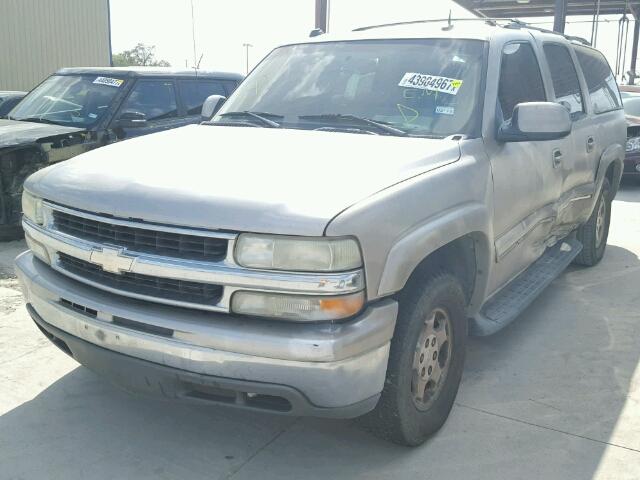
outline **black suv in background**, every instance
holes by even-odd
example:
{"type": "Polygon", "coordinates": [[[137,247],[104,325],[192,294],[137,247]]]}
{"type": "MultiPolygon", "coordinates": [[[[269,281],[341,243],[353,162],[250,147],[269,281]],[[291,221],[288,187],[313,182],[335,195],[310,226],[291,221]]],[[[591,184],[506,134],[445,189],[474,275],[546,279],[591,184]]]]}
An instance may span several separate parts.
{"type": "Polygon", "coordinates": [[[16,105],[0,123],[0,238],[13,238],[21,234],[20,220],[22,184],[28,175],[52,163],[68,159],[86,151],[125,139],[200,122],[202,105],[209,95],[229,96],[243,78],[241,74],[205,71],[184,71],[162,68],[136,67],[132,68],[70,68],[60,70],[37,86],[16,105]]]}

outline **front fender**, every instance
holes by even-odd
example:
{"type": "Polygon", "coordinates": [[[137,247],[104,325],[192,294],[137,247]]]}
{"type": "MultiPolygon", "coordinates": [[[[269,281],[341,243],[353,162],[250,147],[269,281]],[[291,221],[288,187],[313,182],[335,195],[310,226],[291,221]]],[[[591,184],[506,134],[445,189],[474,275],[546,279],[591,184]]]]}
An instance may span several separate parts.
{"type": "Polygon", "coordinates": [[[474,241],[476,260],[476,276],[474,290],[471,300],[471,305],[480,303],[485,291],[491,256],[491,252],[488,232],[490,227],[490,215],[486,205],[477,203],[468,203],[453,208],[427,220],[415,228],[409,231],[396,242],[390,250],[385,263],[378,291],[378,296],[382,297],[396,292],[402,289],[413,272],[420,263],[431,254],[447,244],[466,236],[470,236],[474,241]]]}

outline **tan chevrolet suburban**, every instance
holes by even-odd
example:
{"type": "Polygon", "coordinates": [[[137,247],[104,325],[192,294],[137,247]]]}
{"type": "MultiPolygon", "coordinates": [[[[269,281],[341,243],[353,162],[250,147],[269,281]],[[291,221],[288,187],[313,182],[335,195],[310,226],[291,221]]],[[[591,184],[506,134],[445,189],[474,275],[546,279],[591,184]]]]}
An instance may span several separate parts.
{"type": "Polygon", "coordinates": [[[381,436],[406,445],[418,445],[445,423],[460,384],[468,334],[488,335],[508,325],[571,262],[590,267],[599,262],[605,252],[612,200],[618,189],[625,151],[626,127],[618,87],[603,54],[579,41],[517,23],[437,21],[363,28],[344,36],[322,36],[274,49],[227,100],[219,96],[209,100],[219,110],[212,121],[115,144],[37,172],[25,183],[23,225],[30,250],[15,260],[29,312],[44,335],[79,362],[129,390],[210,404],[285,414],[361,418],[362,423],[381,436]]]}

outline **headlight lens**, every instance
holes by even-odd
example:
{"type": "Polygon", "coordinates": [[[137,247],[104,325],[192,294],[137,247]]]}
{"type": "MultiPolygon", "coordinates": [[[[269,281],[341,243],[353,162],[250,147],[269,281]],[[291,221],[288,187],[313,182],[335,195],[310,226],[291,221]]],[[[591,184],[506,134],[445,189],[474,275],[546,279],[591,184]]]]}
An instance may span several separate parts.
{"type": "Polygon", "coordinates": [[[295,237],[252,234],[241,234],[238,239],[235,252],[236,260],[240,265],[250,268],[263,269],[317,272],[326,272],[345,271],[361,267],[362,260],[357,241],[351,238],[295,237]]]}
{"type": "Polygon", "coordinates": [[[232,309],[234,313],[275,318],[294,321],[323,321],[344,319],[357,314],[362,308],[364,304],[364,292],[359,292],[354,294],[338,296],[314,296],[292,295],[259,292],[239,291],[232,296],[232,309]]]}
{"type": "Polygon", "coordinates": [[[640,150],[640,137],[632,137],[627,139],[626,148],[626,152],[631,152],[640,150]]]}
{"type": "Polygon", "coordinates": [[[22,196],[22,210],[25,217],[26,217],[38,225],[42,225],[44,221],[42,209],[42,199],[34,196],[28,192],[29,191],[24,190],[22,196]]]}

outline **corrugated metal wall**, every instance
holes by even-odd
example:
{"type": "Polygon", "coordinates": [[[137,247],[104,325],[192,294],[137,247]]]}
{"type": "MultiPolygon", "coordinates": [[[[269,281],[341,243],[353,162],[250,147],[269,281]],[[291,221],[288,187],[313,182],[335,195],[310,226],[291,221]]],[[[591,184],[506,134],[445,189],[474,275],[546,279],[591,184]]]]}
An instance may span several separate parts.
{"type": "Polygon", "coordinates": [[[0,90],[29,90],[59,68],[82,66],[108,66],[110,62],[109,0],[0,0],[0,90]]]}

